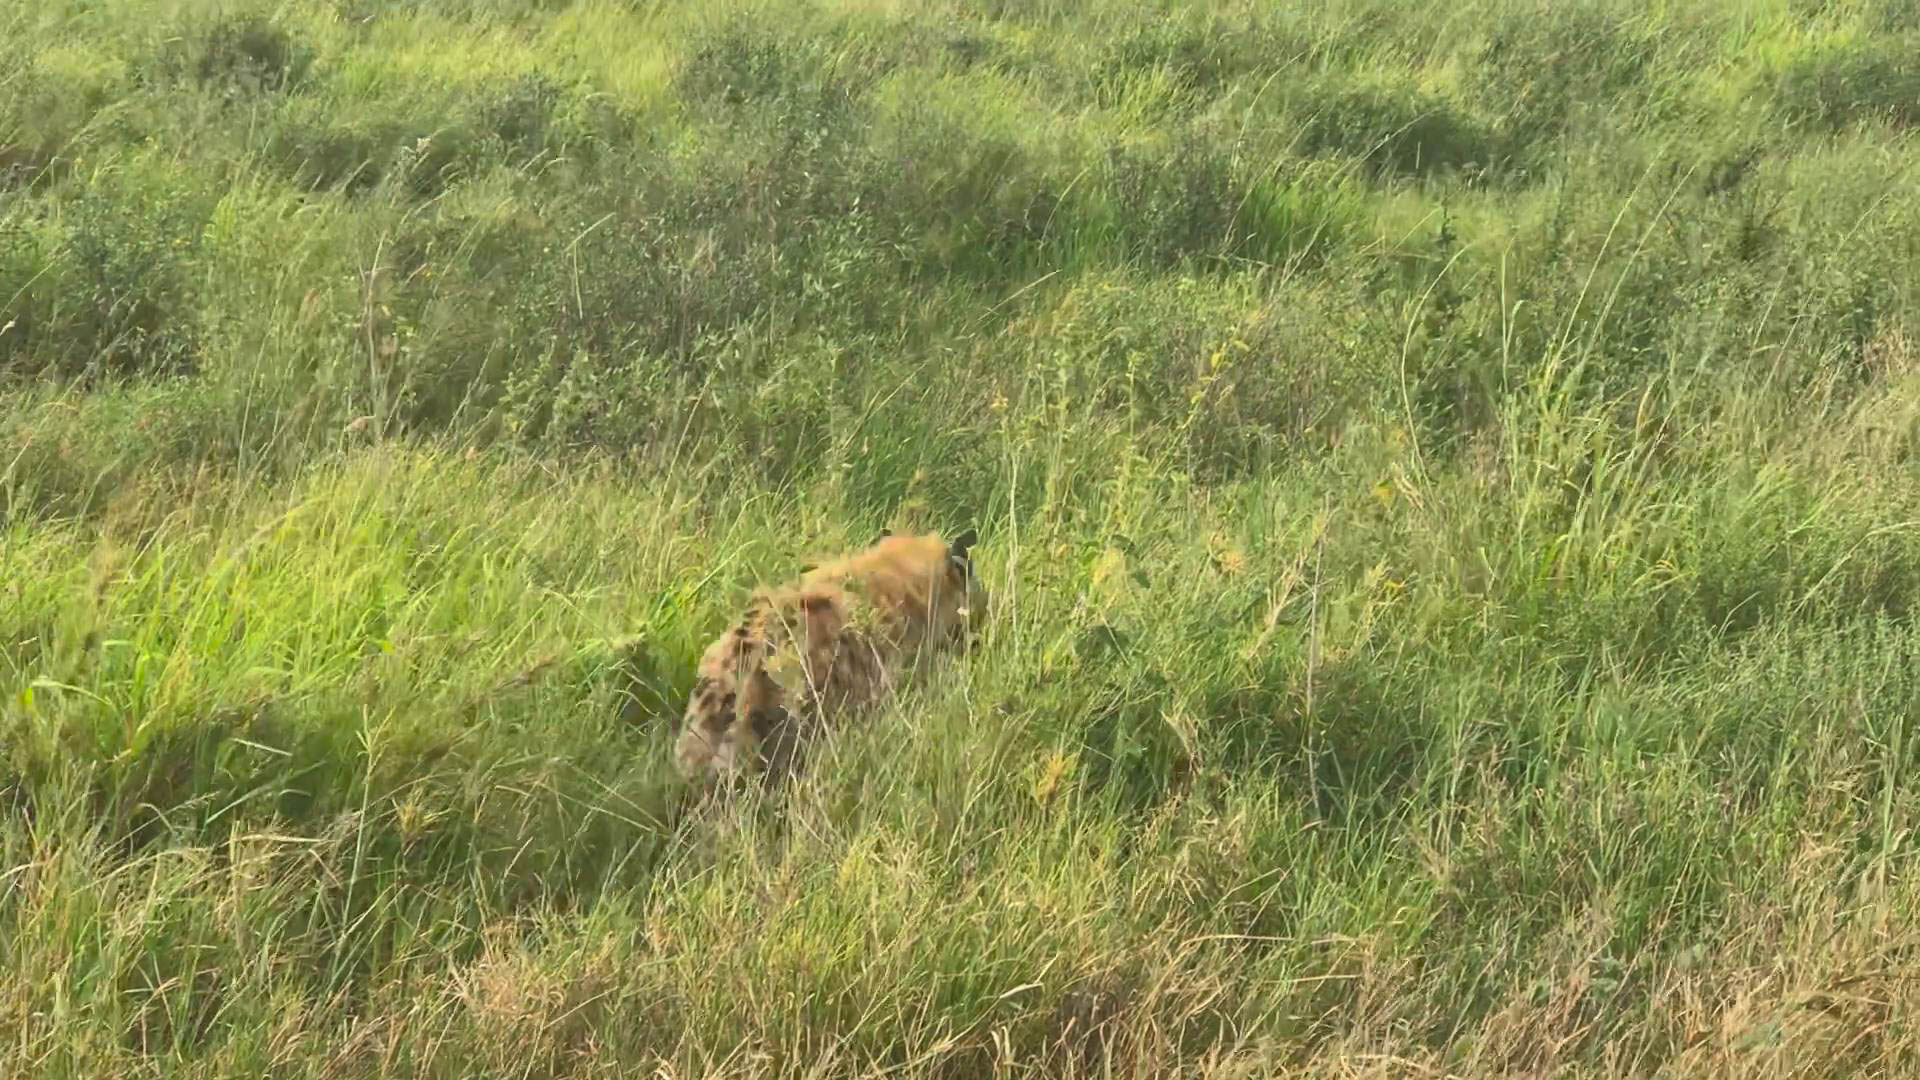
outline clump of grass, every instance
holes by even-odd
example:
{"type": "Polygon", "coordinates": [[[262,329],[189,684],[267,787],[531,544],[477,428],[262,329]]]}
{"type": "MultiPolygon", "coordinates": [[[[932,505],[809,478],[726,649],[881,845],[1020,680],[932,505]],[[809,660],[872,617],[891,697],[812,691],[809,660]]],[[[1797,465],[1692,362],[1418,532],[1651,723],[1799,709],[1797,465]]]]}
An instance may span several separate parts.
{"type": "Polygon", "coordinates": [[[49,372],[72,378],[112,375],[171,376],[191,371],[198,351],[195,292],[190,270],[206,203],[142,176],[105,177],[84,195],[67,202],[58,221],[21,215],[8,223],[0,251],[9,280],[17,283],[4,307],[9,373],[31,375],[49,372]]]}
{"type": "Polygon", "coordinates": [[[1861,122],[1878,122],[1903,130],[1920,123],[1920,65],[1914,59],[1916,37],[1911,35],[1873,36],[1838,43],[1797,56],[1780,74],[1777,94],[1788,117],[1832,130],[1861,122]]]}

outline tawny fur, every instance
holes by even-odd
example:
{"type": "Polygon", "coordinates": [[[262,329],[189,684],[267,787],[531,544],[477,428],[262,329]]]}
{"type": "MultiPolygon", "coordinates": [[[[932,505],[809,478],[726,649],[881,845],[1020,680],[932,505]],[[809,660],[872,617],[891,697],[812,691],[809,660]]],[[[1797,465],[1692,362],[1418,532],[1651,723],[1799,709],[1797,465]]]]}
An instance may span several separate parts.
{"type": "Polygon", "coordinates": [[[901,678],[917,673],[933,656],[963,646],[984,621],[987,598],[965,553],[973,541],[971,531],[952,546],[937,535],[886,536],[865,551],[810,569],[796,583],[755,593],[743,618],[709,646],[700,661],[675,754],[676,767],[690,781],[723,781],[757,771],[787,773],[797,748],[826,720],[870,707],[892,693],[901,678]]]}

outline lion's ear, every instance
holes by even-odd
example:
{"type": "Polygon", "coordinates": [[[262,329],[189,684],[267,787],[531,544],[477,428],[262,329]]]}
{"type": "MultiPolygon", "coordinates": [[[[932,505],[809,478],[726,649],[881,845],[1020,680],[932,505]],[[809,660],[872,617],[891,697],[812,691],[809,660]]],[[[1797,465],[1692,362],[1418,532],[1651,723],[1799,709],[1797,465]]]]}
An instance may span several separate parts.
{"type": "Polygon", "coordinates": [[[889,528],[882,528],[872,544],[876,545],[893,535],[889,528]]]}
{"type": "Polygon", "coordinates": [[[949,553],[950,557],[963,562],[967,561],[969,549],[976,544],[978,539],[976,529],[969,528],[951,543],[949,553]]]}

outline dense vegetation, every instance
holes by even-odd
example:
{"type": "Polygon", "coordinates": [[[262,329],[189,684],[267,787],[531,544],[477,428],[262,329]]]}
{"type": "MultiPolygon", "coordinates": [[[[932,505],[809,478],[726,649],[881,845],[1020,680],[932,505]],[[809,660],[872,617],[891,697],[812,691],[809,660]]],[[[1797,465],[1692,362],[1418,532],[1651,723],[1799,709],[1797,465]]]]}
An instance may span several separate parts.
{"type": "Polygon", "coordinates": [[[1920,1066],[1916,1008],[1920,527],[1920,8],[1912,0],[1226,4],[1003,0],[971,5],[801,0],[745,5],[593,0],[39,0],[0,11],[0,1044],[6,1076],[1397,1075],[1868,1075],[1920,1066]],[[666,753],[698,652],[752,586],[887,526],[977,527],[999,617],[984,649],[838,740],[785,799],[680,821],[666,753]]]}

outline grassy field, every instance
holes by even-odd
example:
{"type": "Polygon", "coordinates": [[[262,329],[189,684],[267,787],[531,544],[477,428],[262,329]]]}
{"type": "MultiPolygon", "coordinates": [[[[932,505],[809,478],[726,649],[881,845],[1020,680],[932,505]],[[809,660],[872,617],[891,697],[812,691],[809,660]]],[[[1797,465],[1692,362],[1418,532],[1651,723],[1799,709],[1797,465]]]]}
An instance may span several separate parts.
{"type": "Polygon", "coordinates": [[[1253,3],[519,0],[45,0],[0,11],[0,1065],[5,1077],[1869,1076],[1920,1073],[1920,777],[1911,721],[1920,703],[1920,7],[1910,0],[1253,3]],[[667,754],[697,655],[755,585],[894,527],[973,527],[997,616],[983,649],[838,738],[782,802],[747,800],[720,817],[682,822],[667,754]]]}

